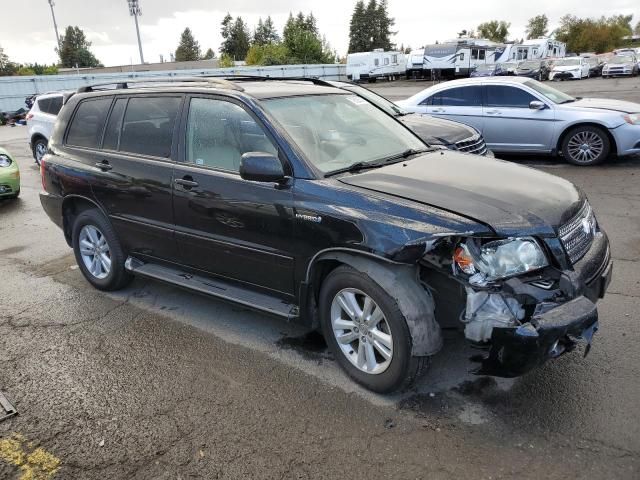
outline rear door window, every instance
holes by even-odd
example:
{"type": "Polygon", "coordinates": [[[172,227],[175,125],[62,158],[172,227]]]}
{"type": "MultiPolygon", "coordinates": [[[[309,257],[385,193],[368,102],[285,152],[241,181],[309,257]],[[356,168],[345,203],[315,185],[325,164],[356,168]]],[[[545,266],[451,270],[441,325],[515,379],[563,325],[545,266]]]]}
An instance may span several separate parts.
{"type": "Polygon", "coordinates": [[[112,101],[112,97],[105,97],[97,99],[85,100],[80,103],[73,118],[67,134],[67,144],[74,146],[93,148],[98,148],[100,144],[104,125],[108,111],[112,101]]]}
{"type": "Polygon", "coordinates": [[[490,107],[521,108],[529,108],[530,102],[538,100],[538,99],[529,93],[519,88],[510,86],[487,85],[486,88],[486,92],[487,98],[486,105],[490,107]]]}
{"type": "Polygon", "coordinates": [[[428,99],[426,104],[429,105],[440,106],[477,107],[482,105],[482,88],[479,86],[471,86],[467,87],[462,87],[454,88],[438,92],[428,99]]]}
{"type": "Polygon", "coordinates": [[[131,153],[167,158],[171,156],[173,134],[175,122],[181,103],[181,97],[160,96],[162,97],[136,97],[129,99],[123,121],[120,135],[119,150],[131,153]]]}
{"type": "Polygon", "coordinates": [[[109,118],[105,132],[103,144],[103,149],[112,150],[118,150],[122,125],[123,115],[127,104],[128,98],[118,98],[116,101],[109,118]]]}

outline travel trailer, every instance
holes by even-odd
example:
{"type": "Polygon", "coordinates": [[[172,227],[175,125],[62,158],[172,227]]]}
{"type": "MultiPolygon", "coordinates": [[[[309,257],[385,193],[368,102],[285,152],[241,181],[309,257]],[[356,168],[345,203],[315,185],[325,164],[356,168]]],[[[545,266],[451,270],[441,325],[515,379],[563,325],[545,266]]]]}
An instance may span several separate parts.
{"type": "Polygon", "coordinates": [[[549,38],[540,38],[527,40],[520,44],[506,44],[506,53],[504,61],[519,61],[536,59],[559,58],[566,56],[566,44],[549,38]]]}
{"type": "Polygon", "coordinates": [[[412,50],[407,56],[406,74],[407,78],[423,78],[425,71],[424,60],[424,56],[425,48],[420,49],[412,50]]]}
{"type": "Polygon", "coordinates": [[[391,80],[405,75],[407,62],[405,54],[397,51],[385,51],[381,49],[377,49],[371,52],[352,53],[347,55],[347,61],[346,72],[349,79],[354,81],[365,80],[372,82],[379,78],[386,78],[391,80]]]}

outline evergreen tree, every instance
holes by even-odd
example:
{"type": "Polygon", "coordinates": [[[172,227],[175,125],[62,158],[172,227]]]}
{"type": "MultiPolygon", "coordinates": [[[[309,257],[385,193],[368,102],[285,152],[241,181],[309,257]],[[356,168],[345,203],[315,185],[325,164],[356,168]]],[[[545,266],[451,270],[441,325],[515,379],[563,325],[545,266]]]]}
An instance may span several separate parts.
{"type": "Polygon", "coordinates": [[[362,52],[367,51],[369,44],[366,37],[368,28],[367,27],[365,19],[365,6],[363,0],[359,0],[356,4],[350,21],[349,42],[348,53],[362,52]]]}
{"type": "Polygon", "coordinates": [[[392,28],[395,23],[395,19],[390,17],[388,13],[388,7],[387,0],[381,0],[375,12],[375,28],[373,36],[374,39],[372,47],[375,48],[381,48],[385,50],[392,50],[394,46],[391,41],[390,36],[396,33],[391,31],[392,28]]]}
{"type": "Polygon", "coordinates": [[[199,60],[201,56],[199,43],[194,38],[190,29],[187,26],[181,35],[180,41],[175,53],[175,61],[179,62],[186,61],[194,61],[199,60]]]}
{"type": "Polygon", "coordinates": [[[250,43],[250,35],[246,24],[243,19],[239,16],[234,19],[228,13],[223,20],[221,33],[224,40],[220,48],[221,53],[225,54],[235,60],[244,60],[249,49],[250,43]]]}
{"type": "Polygon", "coordinates": [[[374,49],[381,48],[385,50],[391,50],[394,46],[391,41],[391,36],[396,33],[391,31],[395,21],[388,13],[388,5],[387,0],[370,0],[365,7],[364,0],[359,0],[355,5],[350,24],[349,43],[349,53],[356,52],[370,51],[374,49]]]}
{"type": "Polygon", "coordinates": [[[639,20],[634,29],[634,35],[640,35],[640,22],[639,20]]]}
{"type": "Polygon", "coordinates": [[[203,60],[207,60],[214,59],[215,57],[215,52],[210,48],[209,47],[202,58],[203,60]]]}
{"type": "Polygon", "coordinates": [[[91,42],[87,41],[84,32],[78,27],[67,26],[65,33],[60,39],[60,48],[56,50],[60,58],[60,63],[62,67],[70,68],[77,67],[93,67],[102,66],[96,58],[90,51],[91,42]]]}
{"type": "Polygon", "coordinates": [[[273,43],[278,43],[280,39],[272,20],[269,15],[264,22],[259,18],[258,24],[254,32],[253,40],[253,44],[261,46],[273,43]]]}
{"type": "Polygon", "coordinates": [[[312,13],[306,16],[300,12],[294,17],[291,12],[283,30],[283,43],[289,52],[289,63],[333,63],[335,59],[335,52],[331,51],[329,46],[324,39],[319,36],[315,18],[312,13]]]}

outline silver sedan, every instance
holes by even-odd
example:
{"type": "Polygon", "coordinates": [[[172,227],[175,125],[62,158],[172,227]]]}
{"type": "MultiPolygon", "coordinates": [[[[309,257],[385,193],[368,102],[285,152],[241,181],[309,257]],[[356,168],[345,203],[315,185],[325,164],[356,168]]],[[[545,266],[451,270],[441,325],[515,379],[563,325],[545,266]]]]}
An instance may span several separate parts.
{"type": "Polygon", "coordinates": [[[616,100],[575,98],[537,81],[520,77],[494,77],[456,80],[432,86],[405,100],[396,102],[408,111],[439,116],[467,124],[477,129],[484,137],[489,148],[495,152],[560,154],[568,161],[577,165],[592,165],[602,162],[612,154],[621,156],[640,153],[640,104],[616,100]]]}

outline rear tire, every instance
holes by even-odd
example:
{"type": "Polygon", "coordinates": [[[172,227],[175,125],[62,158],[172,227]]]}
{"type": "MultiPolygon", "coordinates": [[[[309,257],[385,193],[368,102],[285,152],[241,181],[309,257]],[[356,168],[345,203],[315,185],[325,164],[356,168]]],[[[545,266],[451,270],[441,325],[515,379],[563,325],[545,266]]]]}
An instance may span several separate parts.
{"type": "Polygon", "coordinates": [[[322,284],[319,298],[320,318],[323,333],[328,345],[336,360],[351,378],[369,390],[380,393],[385,393],[408,388],[421,374],[428,363],[428,357],[412,357],[412,338],[405,318],[394,299],[367,275],[347,266],[340,266],[331,272],[322,284]],[[354,306],[348,299],[355,301],[356,305],[352,316],[342,305],[354,306]],[[370,306],[369,315],[366,314],[367,302],[370,306]],[[362,315],[358,317],[358,311],[365,311],[362,315]],[[374,360],[369,361],[371,354],[374,360]],[[344,339],[339,343],[338,338],[344,339]],[[360,356],[361,348],[363,361],[360,356]],[[344,324],[344,329],[339,328],[344,324]]]}
{"type": "Polygon", "coordinates": [[[118,238],[111,224],[98,209],[90,209],[81,212],[75,220],[72,231],[72,243],[77,263],[84,276],[95,288],[105,291],[112,291],[122,289],[132,280],[132,276],[124,267],[126,257],[118,238]]]}
{"type": "Polygon", "coordinates": [[[584,166],[589,166],[601,163],[608,157],[611,149],[610,141],[607,135],[601,128],[590,126],[578,126],[567,133],[562,143],[562,152],[566,161],[575,165],[584,166]]]}
{"type": "Polygon", "coordinates": [[[32,151],[35,162],[39,167],[42,157],[46,154],[48,146],[48,141],[43,138],[37,138],[32,145],[32,151]]]}

